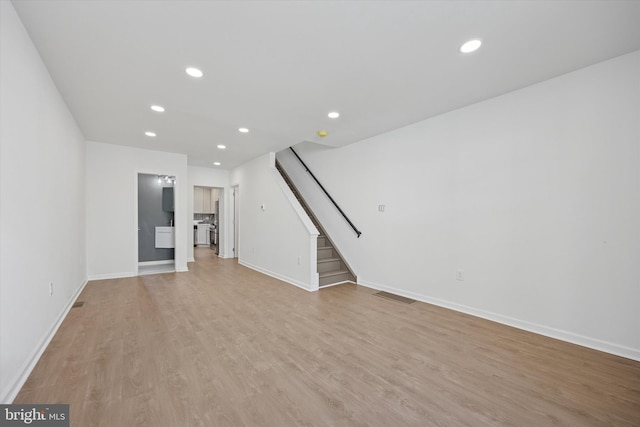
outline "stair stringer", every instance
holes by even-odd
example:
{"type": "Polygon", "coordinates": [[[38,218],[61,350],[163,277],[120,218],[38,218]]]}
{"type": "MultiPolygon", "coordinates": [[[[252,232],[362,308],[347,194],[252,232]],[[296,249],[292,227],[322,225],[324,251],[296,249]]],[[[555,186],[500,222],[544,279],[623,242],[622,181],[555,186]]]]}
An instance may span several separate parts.
{"type": "MultiPolygon", "coordinates": [[[[319,237],[323,237],[329,241],[331,248],[336,254],[340,262],[346,269],[345,274],[340,274],[335,281],[323,284],[323,273],[318,272],[319,280],[319,287],[324,287],[331,286],[347,282],[357,283],[358,278],[334,242],[327,233],[317,218],[300,193],[282,165],[276,159],[276,169],[289,190],[297,203],[302,209],[302,214],[308,218],[313,223],[315,228],[319,231],[319,237]]],[[[317,262],[319,264],[322,262],[319,258],[317,262]]]]}
{"type": "Polygon", "coordinates": [[[273,177],[287,199],[303,224],[307,229],[309,233],[309,261],[311,265],[316,265],[316,271],[310,275],[310,286],[309,291],[317,291],[319,288],[319,274],[317,271],[317,238],[320,233],[309,216],[300,203],[289,186],[284,179],[275,165],[275,156],[272,158],[269,165],[272,170],[273,177]]]}

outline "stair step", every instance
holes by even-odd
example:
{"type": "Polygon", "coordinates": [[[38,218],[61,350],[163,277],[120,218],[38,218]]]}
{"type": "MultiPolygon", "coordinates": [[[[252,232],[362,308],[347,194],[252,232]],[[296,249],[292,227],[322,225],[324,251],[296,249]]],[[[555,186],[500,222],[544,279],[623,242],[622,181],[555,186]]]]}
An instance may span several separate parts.
{"type": "Polygon", "coordinates": [[[345,267],[340,258],[334,257],[322,259],[317,259],[317,272],[321,275],[326,272],[343,270],[345,267]]]}
{"type": "Polygon", "coordinates": [[[319,273],[319,277],[331,277],[343,274],[345,273],[349,273],[349,271],[347,270],[332,270],[334,271],[322,272],[324,273],[319,273]]]}
{"type": "Polygon", "coordinates": [[[320,287],[354,280],[352,276],[348,270],[339,270],[337,271],[332,271],[321,273],[319,273],[319,285],[320,287]]]}
{"type": "Polygon", "coordinates": [[[333,247],[329,246],[324,246],[322,247],[318,247],[317,250],[317,259],[319,260],[323,259],[332,258],[334,257],[334,252],[333,247]]]}
{"type": "Polygon", "coordinates": [[[323,263],[336,261],[340,261],[341,259],[337,257],[335,257],[331,258],[321,259],[317,261],[319,263],[323,263]]]}

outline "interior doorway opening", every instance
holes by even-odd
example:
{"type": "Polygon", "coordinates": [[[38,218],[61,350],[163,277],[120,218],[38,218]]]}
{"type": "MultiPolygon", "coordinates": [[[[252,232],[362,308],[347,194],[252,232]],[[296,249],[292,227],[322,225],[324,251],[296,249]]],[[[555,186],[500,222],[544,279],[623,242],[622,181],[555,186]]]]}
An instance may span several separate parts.
{"type": "Polygon", "coordinates": [[[193,218],[193,240],[194,252],[196,248],[207,248],[213,251],[216,256],[223,256],[223,250],[224,210],[224,188],[217,187],[195,186],[193,188],[194,201],[193,218]]]}
{"type": "Polygon", "coordinates": [[[175,243],[174,190],[176,181],[174,176],[138,173],[137,180],[138,243],[137,247],[138,275],[152,274],[175,271],[175,243]]]}
{"type": "Polygon", "coordinates": [[[232,223],[233,227],[232,238],[232,258],[238,258],[239,252],[239,231],[240,223],[239,225],[240,209],[240,202],[239,186],[232,186],[233,208],[233,216],[232,223]]]}

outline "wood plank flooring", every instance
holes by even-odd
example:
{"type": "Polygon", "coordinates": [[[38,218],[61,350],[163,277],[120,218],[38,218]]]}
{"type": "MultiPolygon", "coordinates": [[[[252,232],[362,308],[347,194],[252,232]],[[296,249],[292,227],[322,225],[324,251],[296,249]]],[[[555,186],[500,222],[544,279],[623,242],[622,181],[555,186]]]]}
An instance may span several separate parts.
{"type": "Polygon", "coordinates": [[[196,263],[189,264],[190,272],[90,282],[79,298],[85,306],[71,310],[14,403],[70,403],[71,426],[489,426],[640,426],[640,363],[558,341],[419,302],[410,305],[373,296],[376,291],[348,283],[310,293],[248,269],[231,260],[217,259],[208,248],[196,248],[196,263]]]}

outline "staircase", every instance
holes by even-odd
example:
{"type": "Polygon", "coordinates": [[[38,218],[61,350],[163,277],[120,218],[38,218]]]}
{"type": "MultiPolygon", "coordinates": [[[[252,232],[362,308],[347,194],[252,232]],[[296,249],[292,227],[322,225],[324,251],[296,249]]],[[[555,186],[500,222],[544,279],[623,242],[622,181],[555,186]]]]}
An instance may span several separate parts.
{"type": "Polygon", "coordinates": [[[325,231],[307,204],[304,200],[291,180],[280,164],[276,160],[276,167],[291,190],[320,233],[317,239],[317,271],[319,275],[319,287],[324,287],[350,281],[356,283],[355,276],[330,240],[327,236],[325,231]]]}

